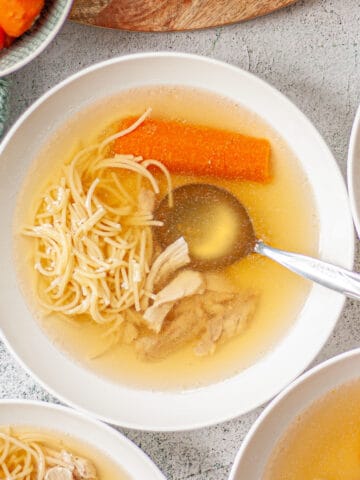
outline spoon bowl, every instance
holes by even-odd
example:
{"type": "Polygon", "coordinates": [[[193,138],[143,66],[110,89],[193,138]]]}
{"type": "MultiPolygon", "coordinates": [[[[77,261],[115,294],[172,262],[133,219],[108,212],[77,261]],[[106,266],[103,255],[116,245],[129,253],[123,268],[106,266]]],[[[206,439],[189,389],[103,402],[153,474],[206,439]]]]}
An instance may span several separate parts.
{"type": "Polygon", "coordinates": [[[360,278],[359,274],[305,255],[280,250],[267,245],[257,239],[250,217],[246,209],[235,196],[225,189],[209,184],[197,183],[180,186],[173,191],[173,202],[169,202],[168,195],[161,201],[155,213],[155,217],[163,222],[163,226],[156,229],[155,234],[158,241],[165,248],[182,236],[188,244],[192,267],[204,270],[220,268],[232,264],[247,255],[254,252],[267,257],[273,260],[299,275],[352,298],[360,300],[360,278]]]}
{"type": "Polygon", "coordinates": [[[235,196],[225,189],[209,184],[193,183],[178,187],[172,193],[174,206],[171,208],[168,196],[164,197],[160,203],[155,213],[156,219],[163,222],[163,226],[154,230],[157,240],[164,249],[180,237],[184,237],[189,247],[189,252],[193,267],[202,270],[210,270],[228,266],[246,256],[254,251],[256,240],[254,229],[247,210],[238,200],[235,196]]]}

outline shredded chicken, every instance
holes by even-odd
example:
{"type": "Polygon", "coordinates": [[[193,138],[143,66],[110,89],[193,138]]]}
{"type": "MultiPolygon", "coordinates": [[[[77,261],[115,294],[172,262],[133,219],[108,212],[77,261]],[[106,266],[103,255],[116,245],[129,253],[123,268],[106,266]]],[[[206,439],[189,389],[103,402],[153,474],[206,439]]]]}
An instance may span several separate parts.
{"type": "Polygon", "coordinates": [[[60,460],[65,464],[62,466],[58,466],[52,467],[48,469],[45,476],[45,480],[98,480],[96,469],[93,463],[87,459],[81,457],[75,456],[70,453],[66,451],[62,451],[60,456],[60,460]]]}
{"type": "MultiPolygon", "coordinates": [[[[256,294],[250,294],[238,295],[221,304],[212,303],[218,307],[222,304],[222,311],[218,311],[215,315],[211,316],[208,322],[205,330],[195,348],[195,353],[200,356],[208,355],[214,353],[217,345],[243,332],[246,328],[255,311],[257,300],[256,294]]],[[[206,306],[205,310],[209,311],[206,306]]]]}
{"type": "Polygon", "coordinates": [[[148,292],[154,292],[155,288],[162,284],[162,283],[179,269],[190,263],[188,245],[184,238],[181,237],[170,245],[157,257],[153,263],[147,278],[145,286],[145,290],[148,292]]]}
{"type": "Polygon", "coordinates": [[[181,272],[157,294],[153,304],[144,312],[144,319],[146,320],[148,327],[157,333],[159,333],[162,327],[165,318],[173,307],[176,302],[186,297],[204,293],[205,289],[205,283],[202,275],[198,272],[186,270],[181,272]]]}
{"type": "Polygon", "coordinates": [[[184,298],[178,306],[175,306],[165,321],[160,335],[154,334],[140,338],[135,344],[137,353],[141,359],[148,361],[161,359],[166,357],[188,342],[197,337],[205,327],[203,322],[204,318],[200,309],[199,296],[184,298]],[[181,310],[178,308],[181,304],[181,310]],[[191,313],[189,316],[189,308],[191,313]]]}
{"type": "Polygon", "coordinates": [[[167,356],[189,342],[196,340],[195,354],[201,356],[214,353],[217,345],[239,334],[247,327],[254,313],[257,301],[257,295],[251,293],[241,294],[230,292],[219,292],[207,290],[205,293],[184,298],[175,305],[165,319],[160,335],[153,334],[143,337],[136,341],[136,349],[140,357],[144,360],[158,360],[167,356]]]}
{"type": "Polygon", "coordinates": [[[97,478],[97,473],[94,464],[88,460],[80,457],[74,457],[74,468],[73,472],[74,478],[76,480],[96,480],[97,478]]]}
{"type": "Polygon", "coordinates": [[[150,299],[141,305],[144,312],[142,318],[146,328],[153,332],[146,335],[140,326],[124,335],[124,340],[128,343],[133,343],[140,358],[146,361],[157,360],[164,358],[190,342],[195,344],[194,351],[196,355],[201,356],[213,354],[218,345],[243,332],[250,322],[256,308],[257,296],[253,293],[240,292],[224,276],[216,273],[202,273],[190,270],[177,271],[189,264],[190,260],[187,242],[181,237],[158,255],[151,268],[145,287],[153,302],[149,307],[150,299]]]}

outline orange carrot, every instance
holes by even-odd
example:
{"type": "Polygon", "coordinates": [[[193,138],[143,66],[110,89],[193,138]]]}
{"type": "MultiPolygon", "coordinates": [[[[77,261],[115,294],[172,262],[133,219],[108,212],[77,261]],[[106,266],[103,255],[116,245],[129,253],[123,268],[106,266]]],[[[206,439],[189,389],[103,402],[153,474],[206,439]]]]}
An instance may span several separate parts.
{"type": "MultiPolygon", "coordinates": [[[[160,161],[173,173],[203,176],[214,176],[227,179],[238,179],[262,182],[267,182],[271,178],[270,167],[270,144],[268,140],[246,136],[241,134],[213,128],[151,118],[146,120],[136,130],[129,134],[116,140],[113,148],[116,153],[132,154],[148,159],[156,159],[160,161]]],[[[136,118],[127,118],[121,122],[120,129],[127,128],[136,118]]]]}
{"type": "Polygon", "coordinates": [[[0,0],[0,25],[9,36],[14,37],[18,37],[30,28],[38,15],[39,15],[44,5],[44,0],[0,0]]]}

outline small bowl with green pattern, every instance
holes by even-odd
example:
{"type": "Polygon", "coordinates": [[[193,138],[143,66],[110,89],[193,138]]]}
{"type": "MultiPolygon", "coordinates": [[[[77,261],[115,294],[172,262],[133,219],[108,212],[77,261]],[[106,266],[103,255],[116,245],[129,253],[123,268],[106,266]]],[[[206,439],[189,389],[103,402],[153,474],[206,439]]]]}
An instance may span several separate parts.
{"type": "Polygon", "coordinates": [[[46,0],[45,5],[39,17],[30,30],[25,33],[20,37],[9,47],[0,51],[0,77],[5,76],[19,69],[31,61],[45,49],[54,38],[67,18],[69,12],[72,4],[72,0],[46,0]]]}

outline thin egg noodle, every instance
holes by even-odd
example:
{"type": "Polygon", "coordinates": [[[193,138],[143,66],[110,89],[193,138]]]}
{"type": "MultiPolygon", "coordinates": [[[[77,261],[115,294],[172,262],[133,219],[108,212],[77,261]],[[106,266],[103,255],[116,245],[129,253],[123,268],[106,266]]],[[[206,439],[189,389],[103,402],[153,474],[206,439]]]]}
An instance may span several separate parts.
{"type": "Polygon", "coordinates": [[[56,181],[51,183],[39,200],[33,224],[26,226],[21,233],[36,239],[34,267],[38,272],[40,304],[49,312],[56,312],[71,317],[85,315],[97,323],[107,327],[105,334],[111,336],[116,343],[119,339],[120,328],[124,321],[138,318],[142,309],[154,295],[153,291],[148,291],[146,281],[154,254],[152,227],[162,224],[154,219],[152,211],[144,209],[139,202],[140,191],[145,188],[159,195],[159,185],[152,171],[157,168],[165,175],[170,201],[172,188],[170,174],[161,162],[128,154],[111,154],[111,145],[114,140],[130,133],[138,127],[150,113],[150,108],[130,127],[80,151],[62,170],[56,181]],[[130,172],[136,176],[136,188],[128,189],[123,179],[130,172]]]}

